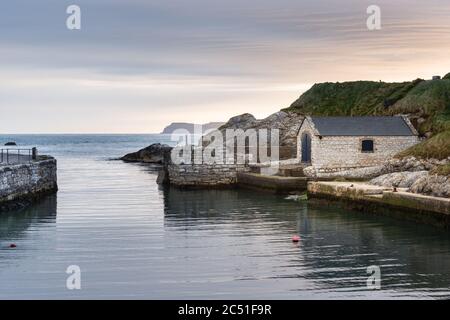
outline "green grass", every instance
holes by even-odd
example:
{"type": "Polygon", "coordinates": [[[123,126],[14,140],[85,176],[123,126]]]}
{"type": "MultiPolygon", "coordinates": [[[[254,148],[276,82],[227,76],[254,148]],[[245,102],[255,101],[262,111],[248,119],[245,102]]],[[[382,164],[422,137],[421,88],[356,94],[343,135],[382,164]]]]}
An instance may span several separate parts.
{"type": "Polygon", "coordinates": [[[429,172],[432,174],[434,174],[446,176],[450,176],[450,164],[444,164],[446,165],[442,165],[438,166],[429,172]]]}
{"type": "Polygon", "coordinates": [[[438,134],[425,141],[410,148],[396,155],[396,157],[401,158],[412,156],[418,158],[427,159],[432,158],[440,160],[450,157],[450,131],[446,131],[438,134]]]}
{"type": "Polygon", "coordinates": [[[342,115],[348,116],[355,115],[367,115],[379,113],[380,107],[384,105],[385,100],[397,101],[410,90],[413,86],[412,82],[398,83],[390,83],[366,81],[358,81],[354,82],[334,83],[326,83],[316,84],[291,105],[287,110],[309,115],[321,115],[325,116],[342,115]]]}
{"type": "Polygon", "coordinates": [[[429,132],[433,132],[435,133],[450,130],[450,80],[436,80],[434,81],[426,81],[422,82],[413,88],[408,94],[389,109],[389,114],[398,114],[402,113],[407,114],[415,114],[425,119],[426,120],[417,127],[420,133],[429,132]]]}
{"type": "MultiPolygon", "coordinates": [[[[316,84],[309,90],[303,94],[289,107],[283,110],[298,113],[304,115],[331,116],[395,115],[407,114],[421,135],[432,134],[431,138],[397,155],[398,157],[413,156],[420,158],[430,158],[443,159],[450,156],[450,72],[441,80],[426,80],[419,79],[409,82],[393,83],[366,81],[361,81],[338,83],[324,83],[316,84]]],[[[448,167],[439,170],[449,170],[448,167]]]]}
{"type": "Polygon", "coordinates": [[[430,132],[434,134],[445,131],[450,130],[450,73],[441,80],[427,81],[419,79],[410,82],[394,83],[363,81],[336,83],[326,83],[316,84],[306,92],[289,107],[284,110],[306,115],[329,116],[350,116],[407,114],[422,121],[417,125],[419,133],[423,134],[430,132]]]}

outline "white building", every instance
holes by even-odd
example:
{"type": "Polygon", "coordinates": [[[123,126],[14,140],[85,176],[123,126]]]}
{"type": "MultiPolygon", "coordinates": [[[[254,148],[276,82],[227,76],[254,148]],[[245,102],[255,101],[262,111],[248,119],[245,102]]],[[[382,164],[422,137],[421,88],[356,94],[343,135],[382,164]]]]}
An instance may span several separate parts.
{"type": "Polygon", "coordinates": [[[349,168],[371,166],[379,164],[419,142],[418,133],[407,118],[402,116],[366,116],[364,117],[306,117],[299,129],[297,148],[297,156],[301,162],[312,165],[317,168],[349,168]]]}

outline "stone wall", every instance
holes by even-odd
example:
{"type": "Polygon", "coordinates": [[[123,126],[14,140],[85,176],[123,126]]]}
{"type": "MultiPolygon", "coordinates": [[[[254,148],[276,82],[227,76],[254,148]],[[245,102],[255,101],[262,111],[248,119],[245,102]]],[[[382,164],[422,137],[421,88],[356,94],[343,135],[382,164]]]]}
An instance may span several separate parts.
{"type": "Polygon", "coordinates": [[[247,172],[251,169],[243,164],[170,164],[168,167],[168,172],[170,184],[185,187],[221,187],[233,185],[237,183],[237,172],[247,172]]]}
{"type": "Polygon", "coordinates": [[[18,206],[23,206],[31,202],[42,195],[56,192],[57,188],[57,164],[55,159],[50,157],[41,157],[36,161],[24,164],[10,165],[6,165],[0,166],[0,212],[18,206]]]}
{"type": "Polygon", "coordinates": [[[311,137],[311,165],[317,168],[345,168],[371,166],[375,166],[381,164],[398,153],[418,143],[420,139],[416,136],[323,136],[321,137],[315,134],[314,129],[307,120],[305,121],[299,133],[298,144],[298,157],[301,161],[301,137],[303,133],[308,133],[311,137]],[[362,140],[370,139],[374,141],[374,152],[362,152],[361,149],[362,140]]]}
{"type": "Polygon", "coordinates": [[[238,185],[248,187],[253,189],[262,190],[269,190],[273,192],[282,194],[287,193],[294,191],[297,192],[306,190],[307,182],[307,177],[293,177],[271,176],[263,175],[252,173],[239,172],[237,175],[238,179],[238,185]]]}
{"type": "Polygon", "coordinates": [[[399,191],[395,192],[389,188],[387,188],[354,182],[325,182],[308,182],[308,205],[314,205],[317,199],[323,199],[328,200],[323,204],[328,204],[330,200],[336,200],[347,208],[377,214],[382,214],[423,223],[427,223],[446,228],[450,228],[450,199],[429,196],[399,191]]]}

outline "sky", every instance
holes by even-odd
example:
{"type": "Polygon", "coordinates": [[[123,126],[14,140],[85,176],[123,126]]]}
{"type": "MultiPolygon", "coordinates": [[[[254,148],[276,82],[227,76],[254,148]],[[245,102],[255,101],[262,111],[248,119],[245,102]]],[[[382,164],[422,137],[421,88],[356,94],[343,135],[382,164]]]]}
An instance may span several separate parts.
{"type": "Polygon", "coordinates": [[[370,0],[230,0],[224,1],[208,0],[15,0],[1,2],[0,8],[0,133],[158,133],[171,122],[194,122],[225,121],[232,116],[248,112],[263,118],[289,105],[315,83],[359,80],[408,81],[418,78],[428,79],[435,75],[444,75],[450,71],[450,1],[446,0],[370,0]],[[70,30],[66,27],[67,7],[74,4],[81,8],[81,30],[70,30]],[[381,8],[381,30],[368,30],[366,23],[369,16],[366,11],[370,4],[381,8]]]}

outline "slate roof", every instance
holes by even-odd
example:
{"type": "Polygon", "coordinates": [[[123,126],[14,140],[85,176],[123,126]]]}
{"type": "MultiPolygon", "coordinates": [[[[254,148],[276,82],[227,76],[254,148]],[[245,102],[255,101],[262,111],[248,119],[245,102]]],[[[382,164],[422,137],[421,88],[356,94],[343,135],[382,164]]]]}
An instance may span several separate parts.
{"type": "Polygon", "coordinates": [[[401,116],[365,116],[361,117],[310,117],[319,135],[326,136],[411,136],[416,134],[401,116]]]}

